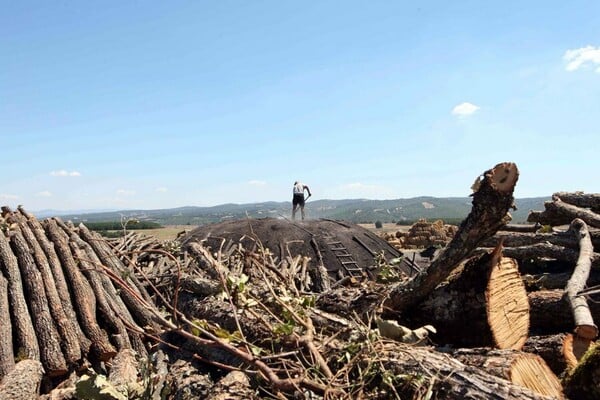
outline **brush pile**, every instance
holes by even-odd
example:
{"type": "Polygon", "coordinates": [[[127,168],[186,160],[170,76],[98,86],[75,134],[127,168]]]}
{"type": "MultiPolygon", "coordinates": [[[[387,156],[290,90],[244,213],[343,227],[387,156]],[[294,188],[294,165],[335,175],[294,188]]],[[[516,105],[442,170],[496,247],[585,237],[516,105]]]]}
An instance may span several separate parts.
{"type": "MultiPolygon", "coordinates": [[[[526,291],[516,262],[503,255],[502,245],[477,256],[477,249],[508,222],[518,171],[514,163],[502,163],[483,173],[473,197],[473,209],[454,237],[427,267],[408,280],[405,274],[381,281],[364,275],[343,278],[320,290],[297,278],[303,267],[311,268],[305,254],[273,253],[256,234],[236,244],[187,237],[178,242],[161,243],[133,232],[116,241],[108,241],[81,225],[77,227],[54,218],[40,221],[20,208],[15,213],[4,207],[0,245],[0,399],[89,399],[116,400],[139,399],[163,400],[170,399],[391,399],[540,399],[563,398],[565,389],[572,399],[586,398],[569,388],[591,388],[596,383],[577,379],[587,374],[583,364],[597,362],[598,352],[591,351],[562,385],[555,374],[564,372],[551,362],[563,358],[557,355],[557,335],[531,336],[538,310],[526,291]]],[[[566,299],[566,315],[581,332],[591,332],[586,315],[573,317],[566,299]]],[[[395,263],[380,265],[379,274],[389,274],[395,263]]],[[[581,341],[571,340],[572,353],[577,357],[581,341]]],[[[546,318],[544,328],[557,333],[550,325],[556,318],[546,318]]],[[[577,225],[572,228],[585,237],[585,226],[577,225]]],[[[554,301],[563,307],[562,297],[554,301]]]]}

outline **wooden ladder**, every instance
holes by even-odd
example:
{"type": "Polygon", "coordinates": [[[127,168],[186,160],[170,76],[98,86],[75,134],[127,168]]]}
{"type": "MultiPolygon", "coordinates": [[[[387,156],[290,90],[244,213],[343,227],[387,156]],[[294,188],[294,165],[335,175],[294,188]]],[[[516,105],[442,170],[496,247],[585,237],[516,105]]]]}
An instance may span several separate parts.
{"type": "Polygon", "coordinates": [[[333,238],[326,238],[326,242],[330,249],[340,262],[346,274],[352,277],[358,277],[362,276],[362,270],[354,259],[353,257],[343,245],[341,242],[337,241],[333,238]],[[327,241],[328,239],[332,241],[327,241]]]}

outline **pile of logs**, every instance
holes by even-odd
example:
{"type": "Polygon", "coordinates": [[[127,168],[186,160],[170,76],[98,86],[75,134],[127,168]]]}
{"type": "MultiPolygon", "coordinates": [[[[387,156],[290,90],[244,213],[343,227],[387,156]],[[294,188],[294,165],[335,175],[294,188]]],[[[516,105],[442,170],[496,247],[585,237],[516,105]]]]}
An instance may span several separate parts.
{"type": "Polygon", "coordinates": [[[241,245],[208,247],[201,241],[162,244],[134,233],[110,242],[80,225],[76,227],[55,218],[39,221],[20,208],[15,213],[4,207],[0,227],[0,399],[75,399],[257,399],[261,398],[364,399],[404,398],[409,399],[597,399],[599,352],[594,342],[597,330],[593,320],[599,312],[581,296],[582,282],[594,263],[593,234],[582,220],[571,221],[570,234],[546,233],[576,243],[572,277],[560,290],[529,292],[530,285],[522,277],[522,262],[507,256],[510,241],[500,242],[509,218],[518,171],[514,163],[502,163],[483,173],[474,189],[472,210],[447,246],[415,278],[383,283],[357,277],[337,283],[321,293],[311,293],[296,279],[297,272],[261,245],[259,237],[251,250],[241,245]]]}
{"type": "Polygon", "coordinates": [[[443,220],[438,220],[434,222],[428,222],[424,219],[421,219],[413,224],[407,232],[398,231],[392,234],[384,234],[383,237],[392,245],[398,249],[420,249],[433,246],[438,247],[443,247],[449,242],[456,232],[457,226],[444,224],[443,220]]]}

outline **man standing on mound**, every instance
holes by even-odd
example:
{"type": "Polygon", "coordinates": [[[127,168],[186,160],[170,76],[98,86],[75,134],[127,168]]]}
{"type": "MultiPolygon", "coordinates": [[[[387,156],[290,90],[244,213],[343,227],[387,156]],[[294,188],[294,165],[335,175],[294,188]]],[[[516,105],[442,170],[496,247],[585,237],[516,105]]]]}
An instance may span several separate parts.
{"type": "Polygon", "coordinates": [[[305,218],[305,211],[304,213],[305,200],[308,199],[311,195],[309,187],[297,181],[293,185],[293,202],[292,219],[295,220],[295,216],[298,206],[300,206],[301,213],[303,221],[305,218]],[[305,189],[308,193],[308,195],[305,199],[304,194],[305,189]]]}

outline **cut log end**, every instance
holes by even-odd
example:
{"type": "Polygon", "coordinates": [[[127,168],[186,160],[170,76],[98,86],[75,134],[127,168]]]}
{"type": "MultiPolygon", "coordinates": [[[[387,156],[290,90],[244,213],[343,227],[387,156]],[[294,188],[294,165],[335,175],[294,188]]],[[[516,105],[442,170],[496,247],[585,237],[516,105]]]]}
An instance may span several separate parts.
{"type": "Polygon", "coordinates": [[[510,379],[512,382],[528,388],[544,395],[550,396],[554,398],[563,399],[562,386],[559,380],[546,364],[542,358],[536,355],[530,354],[520,354],[512,363],[510,371],[510,379]]]}
{"type": "Polygon", "coordinates": [[[567,334],[563,342],[563,355],[567,365],[571,369],[576,367],[583,356],[591,346],[592,340],[577,335],[567,334]]]}
{"type": "Polygon", "coordinates": [[[491,186],[499,192],[504,193],[512,192],[516,183],[518,179],[519,173],[517,166],[511,162],[504,162],[497,165],[486,174],[491,183],[491,186]]]}
{"type": "Polygon", "coordinates": [[[518,266],[515,260],[508,258],[502,258],[492,265],[486,293],[486,308],[489,326],[496,346],[501,349],[511,349],[520,350],[527,339],[529,328],[529,303],[526,289],[518,270],[518,266]]]}

